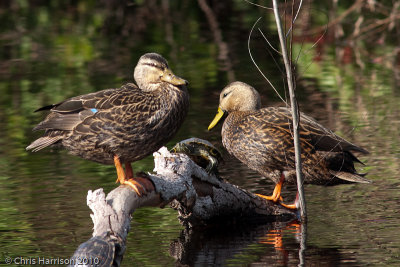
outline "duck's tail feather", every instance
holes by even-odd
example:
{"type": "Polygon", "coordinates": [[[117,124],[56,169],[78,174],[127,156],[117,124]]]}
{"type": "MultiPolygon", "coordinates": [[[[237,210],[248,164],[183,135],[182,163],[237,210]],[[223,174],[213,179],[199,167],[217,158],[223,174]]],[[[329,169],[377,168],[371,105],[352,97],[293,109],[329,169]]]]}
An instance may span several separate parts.
{"type": "Polygon", "coordinates": [[[346,172],[342,171],[335,171],[331,170],[330,173],[336,177],[343,180],[350,182],[357,183],[369,183],[373,182],[363,177],[367,174],[365,173],[363,174],[346,172]]]}
{"type": "Polygon", "coordinates": [[[63,136],[44,136],[39,138],[33,142],[27,147],[26,146],[26,150],[31,150],[34,152],[36,152],[44,148],[54,144],[63,138],[63,136]]]}

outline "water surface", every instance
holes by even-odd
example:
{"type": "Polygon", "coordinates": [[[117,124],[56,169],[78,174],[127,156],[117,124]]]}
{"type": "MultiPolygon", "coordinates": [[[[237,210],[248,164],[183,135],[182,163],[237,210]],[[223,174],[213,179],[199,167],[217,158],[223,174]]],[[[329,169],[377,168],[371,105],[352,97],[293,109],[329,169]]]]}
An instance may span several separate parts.
{"type": "MultiPolygon", "coordinates": [[[[264,106],[283,104],[252,63],[247,50],[247,38],[253,23],[261,16],[259,27],[275,46],[276,36],[271,13],[241,1],[209,2],[212,13],[206,13],[201,1],[140,1],[123,5],[116,1],[78,1],[73,3],[13,1],[0,4],[0,19],[3,26],[0,32],[0,215],[0,258],[70,257],[79,244],[90,238],[92,225],[86,201],[87,191],[102,188],[109,193],[115,186],[115,167],[89,162],[60,151],[25,152],[25,147],[40,134],[30,131],[46,114],[32,113],[37,108],[76,95],[119,86],[132,80],[133,69],[139,57],[146,52],[155,51],[167,58],[173,71],[190,82],[191,107],[188,117],[177,135],[168,144],[169,149],[177,141],[194,136],[210,140],[224,152],[225,162],[220,171],[222,176],[231,182],[253,192],[271,194],[274,184],[239,163],[223,150],[220,140],[220,126],[211,132],[206,130],[217,109],[219,91],[233,79],[247,82],[259,90],[264,106]],[[213,13],[218,25],[210,27],[209,20],[213,13]]],[[[315,37],[295,36],[294,53],[301,53],[296,66],[298,91],[301,109],[344,137],[370,151],[369,155],[361,157],[366,166],[358,166],[374,183],[325,187],[309,185],[305,187],[309,221],[306,227],[290,222],[259,225],[248,225],[189,232],[179,225],[176,212],[169,208],[144,208],[135,212],[123,262],[124,266],[173,266],[178,263],[193,266],[219,265],[234,266],[294,266],[302,262],[307,266],[356,266],[375,265],[396,266],[400,264],[399,194],[400,140],[400,108],[398,38],[389,27],[352,38],[358,13],[337,26],[344,32],[329,31],[317,46],[312,47],[315,37]]],[[[270,54],[270,48],[256,28],[251,40],[252,52],[260,68],[270,79],[284,98],[283,76],[270,54]]],[[[325,24],[329,7],[315,6],[321,13],[313,11],[304,25],[310,29],[325,24]]],[[[134,171],[153,171],[152,156],[133,164],[134,171]]],[[[369,23],[382,15],[369,9],[364,15],[369,23]]],[[[295,189],[288,186],[283,195],[289,201],[295,197],[295,189]]],[[[349,6],[342,4],[337,12],[330,15],[339,14],[349,6]]],[[[298,22],[301,26],[307,18],[298,22]]],[[[274,57],[280,65],[279,56],[274,57]]]]}

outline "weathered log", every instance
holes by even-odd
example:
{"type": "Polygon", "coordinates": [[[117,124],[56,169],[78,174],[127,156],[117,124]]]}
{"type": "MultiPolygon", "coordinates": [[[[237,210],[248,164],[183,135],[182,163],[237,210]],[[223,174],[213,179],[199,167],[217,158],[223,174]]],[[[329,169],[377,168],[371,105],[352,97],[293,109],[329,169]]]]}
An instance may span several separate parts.
{"type": "Polygon", "coordinates": [[[90,214],[94,224],[93,237],[79,246],[72,258],[71,265],[82,265],[82,263],[96,261],[99,266],[107,265],[111,262],[115,266],[119,266],[125,249],[126,238],[130,228],[131,215],[137,208],[145,206],[158,206],[163,207],[170,202],[179,213],[179,220],[188,228],[216,223],[229,223],[246,220],[260,219],[264,221],[289,220],[296,218],[296,213],[270,201],[265,200],[247,191],[220,179],[213,174],[209,175],[206,171],[197,165],[186,154],[172,154],[164,147],[153,154],[155,163],[154,174],[140,174],[139,181],[146,185],[148,193],[139,196],[127,186],[120,186],[109,193],[106,197],[102,189],[88,192],[87,203],[94,214],[90,214]]]}

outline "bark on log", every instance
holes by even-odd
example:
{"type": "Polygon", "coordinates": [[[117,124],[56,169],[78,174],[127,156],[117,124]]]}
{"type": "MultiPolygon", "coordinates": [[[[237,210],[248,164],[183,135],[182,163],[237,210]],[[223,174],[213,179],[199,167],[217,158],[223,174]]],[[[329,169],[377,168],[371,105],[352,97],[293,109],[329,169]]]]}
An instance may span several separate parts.
{"type": "Polygon", "coordinates": [[[158,206],[163,207],[167,204],[172,203],[172,207],[178,210],[179,214],[178,218],[188,229],[198,226],[223,223],[224,224],[240,221],[259,219],[264,221],[291,220],[296,219],[296,213],[270,201],[265,200],[249,192],[218,178],[214,174],[210,175],[203,169],[197,165],[185,154],[172,154],[164,147],[153,154],[155,163],[154,174],[140,174],[139,181],[143,182],[148,190],[147,194],[139,196],[130,188],[126,186],[120,186],[112,191],[106,196],[102,189],[88,192],[87,204],[94,214],[90,214],[94,224],[93,237],[86,242],[80,245],[72,257],[70,266],[94,263],[100,266],[119,266],[121,262],[125,248],[126,238],[130,228],[131,215],[137,208],[145,206],[158,206]]]}

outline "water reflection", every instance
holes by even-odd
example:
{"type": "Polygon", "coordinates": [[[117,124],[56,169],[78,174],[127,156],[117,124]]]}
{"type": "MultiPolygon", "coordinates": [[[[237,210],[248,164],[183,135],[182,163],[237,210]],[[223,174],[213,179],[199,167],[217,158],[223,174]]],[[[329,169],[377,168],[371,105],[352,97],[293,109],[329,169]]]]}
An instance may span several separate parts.
{"type": "Polygon", "coordinates": [[[239,266],[247,265],[256,266],[260,265],[277,266],[337,266],[341,265],[350,266],[357,266],[357,261],[351,254],[342,253],[338,248],[328,248],[312,246],[306,246],[306,225],[300,225],[297,221],[292,222],[261,224],[251,224],[236,226],[227,226],[220,228],[189,230],[183,230],[177,240],[173,241],[170,245],[170,255],[176,259],[176,265],[181,266],[239,266]]]}
{"type": "Polygon", "coordinates": [[[294,238],[298,235],[298,230],[293,230],[294,224],[284,223],[262,224],[256,224],[249,222],[249,224],[237,226],[232,226],[226,225],[224,228],[195,230],[183,230],[179,238],[170,244],[170,253],[177,261],[179,265],[196,266],[216,265],[219,266],[229,266],[229,265],[267,262],[273,265],[284,265],[288,263],[289,257],[293,260],[291,263],[298,262],[298,257],[294,256],[298,251],[297,241],[294,238]],[[285,241],[283,241],[283,234],[285,234],[285,241]]]}
{"type": "MultiPolygon", "coordinates": [[[[0,174],[0,233],[1,261],[6,256],[27,256],[70,257],[78,245],[90,237],[92,225],[85,199],[88,190],[103,187],[107,193],[114,187],[115,175],[113,167],[96,164],[57,151],[29,154],[23,149],[38,135],[30,131],[43,115],[31,112],[38,107],[76,95],[118,86],[132,80],[133,65],[144,52],[154,51],[164,55],[175,72],[190,82],[191,109],[184,125],[168,146],[192,136],[203,137],[222,149],[219,131],[207,132],[208,124],[215,114],[219,92],[233,78],[253,85],[261,93],[263,105],[283,105],[252,64],[247,53],[247,39],[250,28],[258,17],[263,17],[259,25],[275,45],[276,40],[269,13],[240,1],[138,1],[134,2],[112,1],[39,2],[22,0],[0,2],[0,19],[3,26],[0,32],[0,174]],[[212,11],[208,13],[199,6],[205,2],[212,11]],[[220,57],[225,44],[228,56],[220,57]],[[218,24],[211,27],[213,15],[218,24]]],[[[300,238],[296,228],[287,224],[263,224],[255,226],[230,228],[226,231],[216,230],[186,231],[178,224],[175,211],[168,209],[143,209],[135,213],[123,265],[172,266],[180,262],[188,264],[220,263],[227,265],[296,265],[302,262],[299,253],[302,239],[307,241],[304,256],[305,265],[357,266],[386,264],[395,266],[399,264],[400,234],[399,228],[400,126],[399,68],[397,22],[385,24],[393,5],[384,1],[373,11],[373,2],[357,1],[353,5],[365,5],[347,14],[346,23],[334,20],[340,14],[334,10],[348,10],[350,3],[338,1],[339,7],[331,8],[324,2],[314,2],[301,27],[309,31],[325,23],[323,14],[329,14],[336,26],[315,48],[311,48],[314,39],[300,34],[293,47],[294,54],[303,50],[296,67],[299,79],[297,90],[302,110],[345,137],[370,151],[370,155],[362,159],[367,165],[362,167],[374,183],[370,185],[346,185],[333,187],[305,186],[309,217],[306,239],[300,238]],[[369,32],[360,30],[378,18],[384,17],[381,27],[369,32]],[[354,38],[355,27],[360,27],[358,38],[354,38]],[[366,23],[356,23],[362,16],[366,23]],[[185,253],[177,253],[185,247],[185,253]]],[[[249,170],[227,155],[220,175],[252,192],[271,193],[273,186],[270,181],[249,170]]],[[[252,50],[260,67],[284,96],[282,75],[269,55],[263,38],[256,32],[251,38],[252,50]]],[[[150,157],[134,164],[134,170],[152,171],[154,160],[150,157]]],[[[295,197],[294,189],[286,187],[284,198],[289,201],[295,197]]]]}

